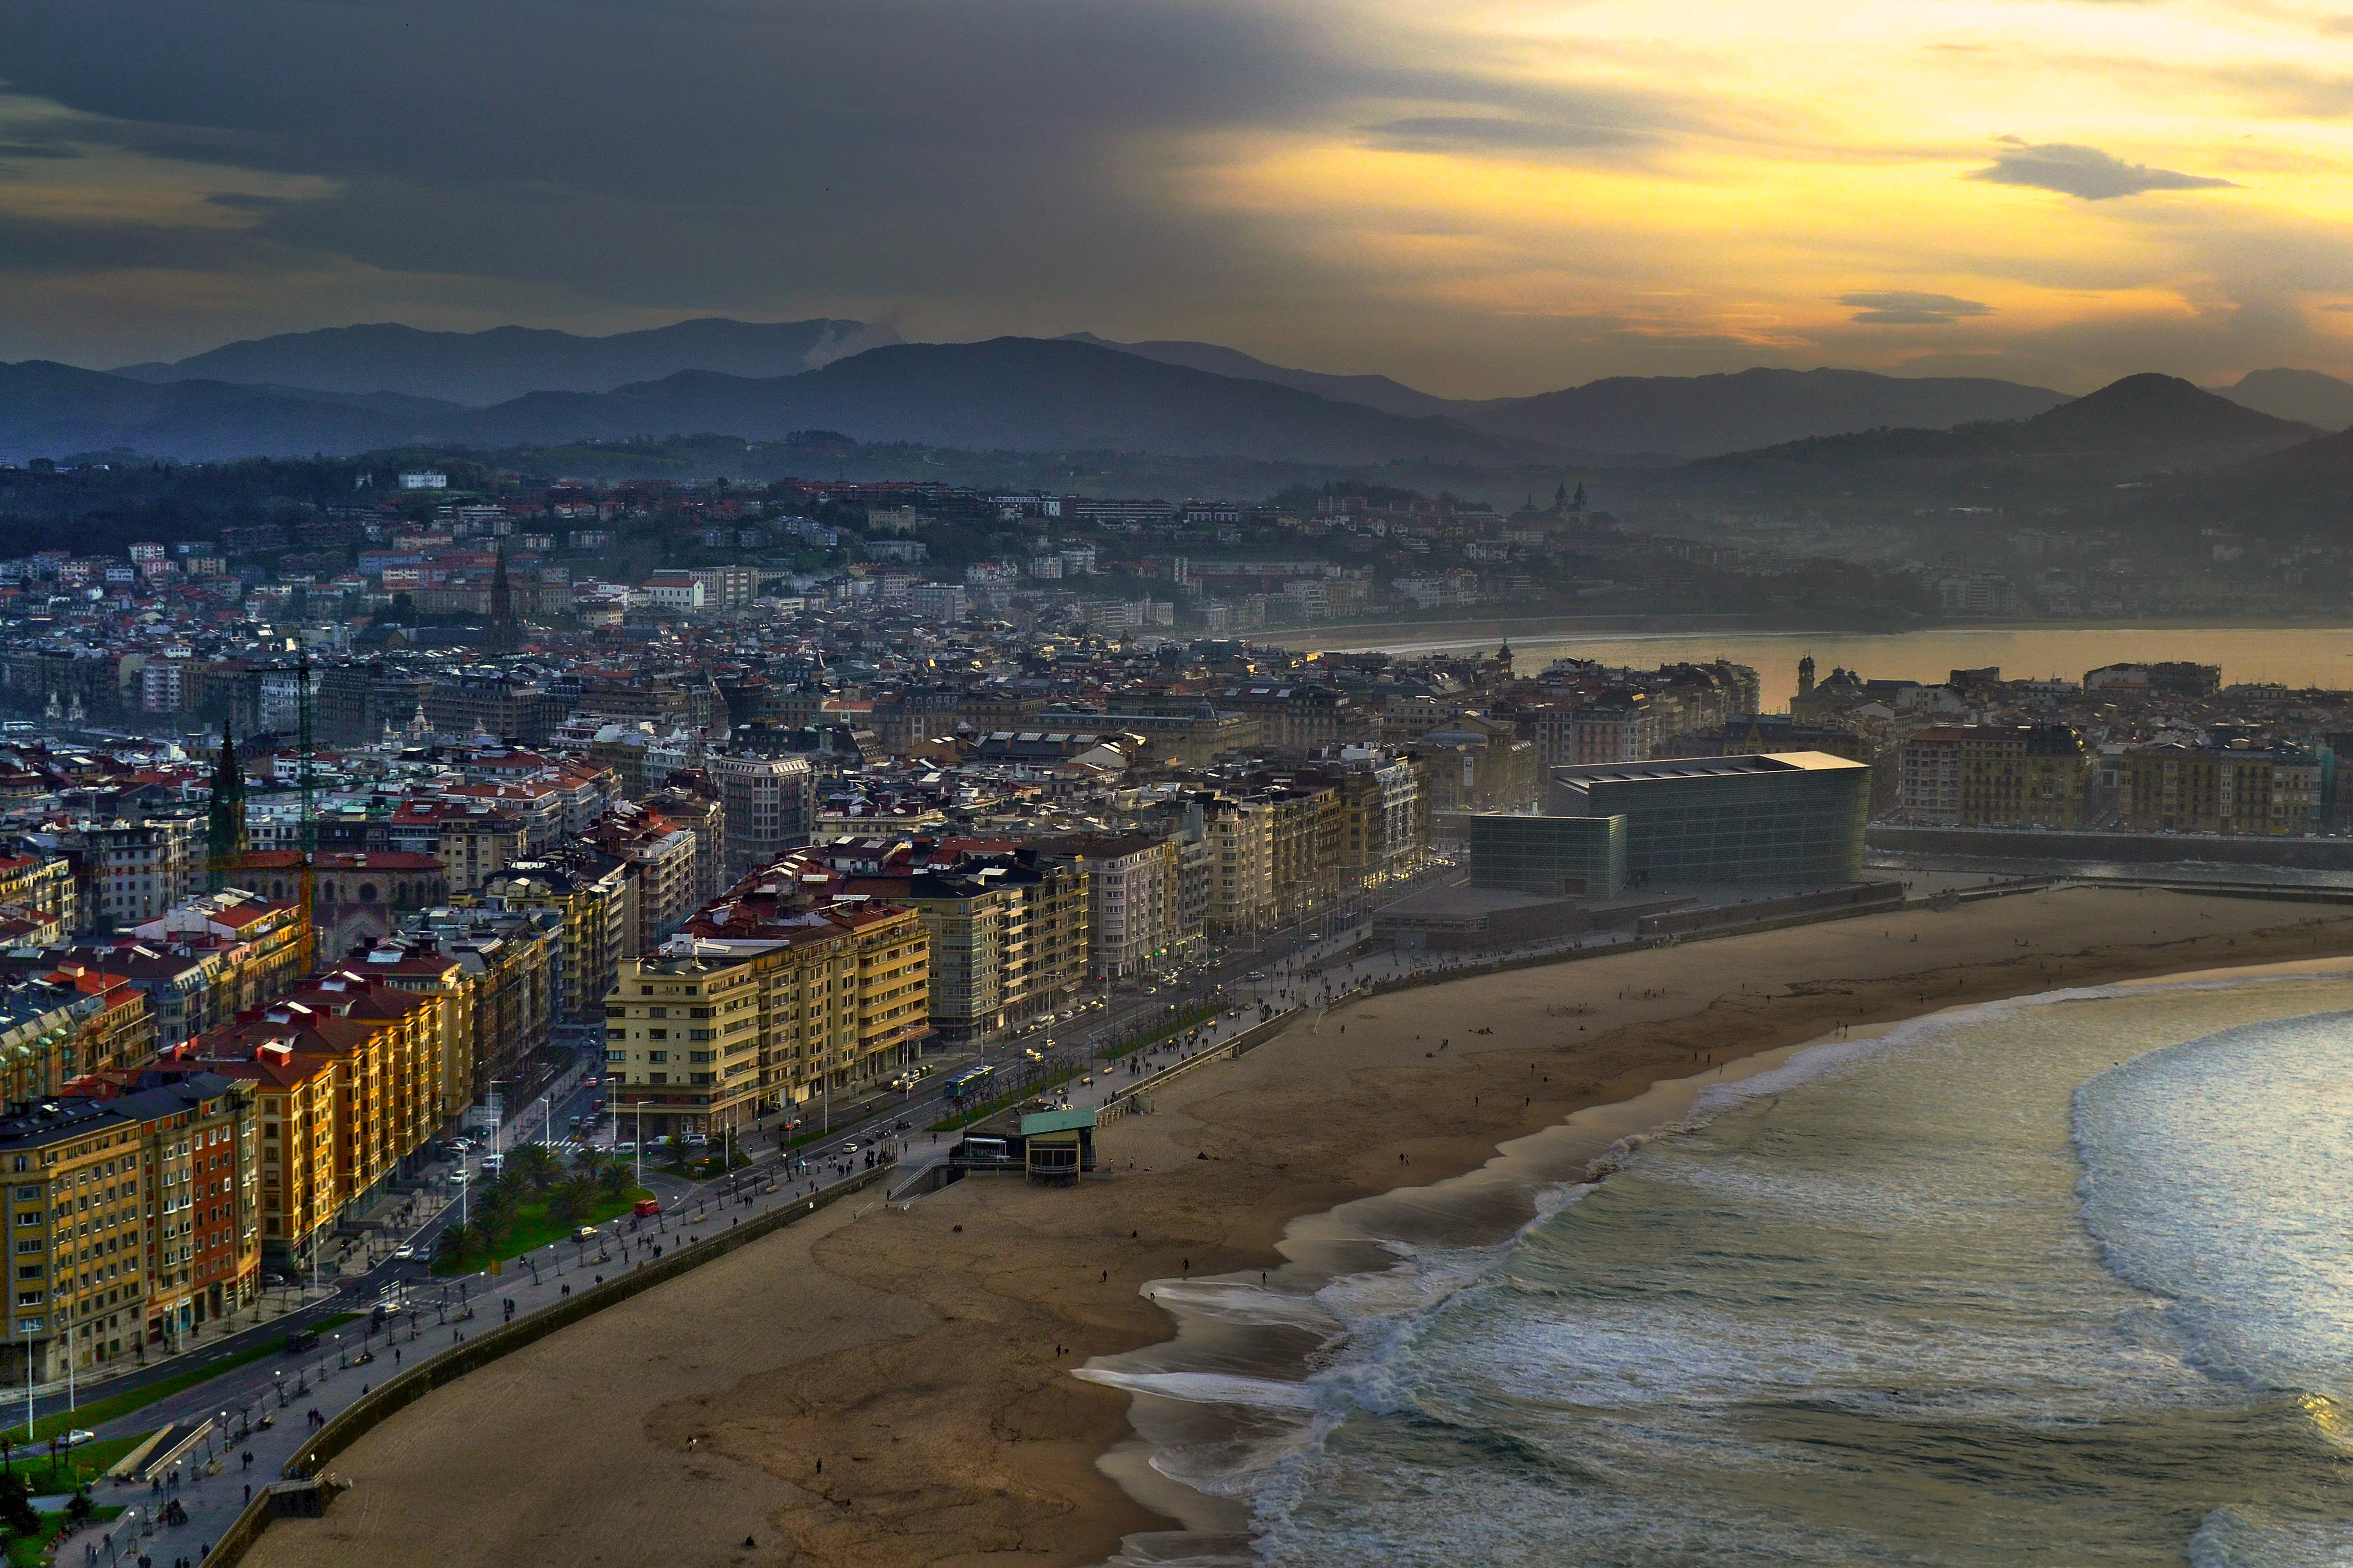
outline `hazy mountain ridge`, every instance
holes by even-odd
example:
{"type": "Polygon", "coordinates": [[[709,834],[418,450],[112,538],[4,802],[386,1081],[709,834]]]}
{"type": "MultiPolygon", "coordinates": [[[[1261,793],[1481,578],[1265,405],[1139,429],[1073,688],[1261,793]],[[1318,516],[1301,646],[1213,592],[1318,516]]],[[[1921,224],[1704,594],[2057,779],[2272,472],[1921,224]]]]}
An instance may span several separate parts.
{"type": "Polygon", "coordinates": [[[175,362],[125,365],[112,374],[148,383],[206,380],[355,395],[389,392],[483,407],[540,391],[600,393],[693,369],[758,378],[801,374],[849,354],[899,341],[893,330],[847,320],[819,319],[767,324],[705,317],[649,330],[589,338],[558,331],[507,326],[477,332],[432,331],[394,323],[354,325],[237,342],[175,362]]]}
{"type": "Polygon", "coordinates": [[[1269,381],[1336,401],[1349,402],[1407,417],[1459,415],[1481,405],[1476,401],[1451,399],[1422,392],[1383,374],[1336,374],[1275,365],[1238,350],[1208,342],[1167,340],[1120,343],[1088,332],[1073,332],[1056,340],[1084,342],[1167,363],[1238,378],[1269,381]]]}
{"type": "Polygon", "coordinates": [[[2208,389],[2226,398],[2260,412],[2334,431],[2353,427],[2353,384],[2316,371],[2278,367],[2249,372],[2233,385],[2208,389]]]}
{"type": "Polygon", "coordinates": [[[1279,366],[1222,345],[1178,340],[1118,343],[1086,332],[1066,339],[1231,376],[1264,380],[1410,416],[1439,416],[1561,455],[1595,454],[1648,462],[1709,456],[1810,437],[1887,426],[1937,428],[2030,416],[2067,401],[2067,394],[1990,378],[1906,377],[1827,368],[1801,371],[1760,367],[1740,372],[1685,377],[1611,377],[1526,397],[1452,400],[1419,391],[1384,375],[1342,375],[1279,366]]]}
{"type": "Polygon", "coordinates": [[[761,441],[811,428],[836,429],[867,441],[907,441],[981,450],[1096,449],[1357,464],[1421,457],[1488,466],[1525,457],[1519,445],[1438,419],[1409,419],[1278,385],[1169,365],[1085,343],[1009,338],[972,344],[894,344],[797,374],[756,379],[691,370],[596,394],[541,390],[481,409],[387,393],[362,395],[206,381],[146,382],[37,361],[0,368],[0,456],[16,458],[121,448],[179,460],[352,452],[417,444],[480,447],[711,432],[761,441]]]}
{"type": "Polygon", "coordinates": [[[1701,474],[1801,468],[1862,472],[1883,468],[1999,462],[2088,462],[2132,472],[2217,468],[2308,443],[2320,433],[2314,426],[2265,415],[2176,377],[2142,373],[2025,419],[1979,422],[1949,430],[1896,427],[1820,437],[1698,460],[1687,467],[1701,474]]]}

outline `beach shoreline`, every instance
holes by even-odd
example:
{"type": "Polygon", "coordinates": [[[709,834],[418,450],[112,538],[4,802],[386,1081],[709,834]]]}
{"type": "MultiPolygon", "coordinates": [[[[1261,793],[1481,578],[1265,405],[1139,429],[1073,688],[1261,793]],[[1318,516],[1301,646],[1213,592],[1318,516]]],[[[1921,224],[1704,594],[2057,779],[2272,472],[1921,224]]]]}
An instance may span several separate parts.
{"type": "MultiPolygon", "coordinates": [[[[2353,920],[2299,905],[2141,890],[2072,888],[1934,911],[1917,910],[1466,979],[1362,999],[1298,1025],[1247,1057],[1198,1071],[1154,1095],[1154,1111],[1108,1124],[1100,1147],[1115,1177],[1071,1190],[971,1179],[903,1209],[873,1206],[776,1237],[547,1340],[399,1415],[337,1461],[356,1488],[328,1519],[281,1523],[248,1561],[259,1563],[500,1563],[548,1551],[581,1562],[1084,1565],[1113,1558],[1126,1538],[1172,1530],[1184,1500],[1147,1483],[1141,1501],[1105,1472],[1140,1463],[1127,1392],[1072,1375],[1089,1359],[1122,1357],[1215,1327],[1170,1316],[1145,1295],[1160,1282],[1287,1268],[1318,1215],[1488,1166],[1507,1143],[1696,1070],[1960,1005],[2060,989],[2353,954],[2353,920]],[[548,1473],[516,1474],[515,1447],[565,1432],[567,1463],[548,1473]],[[727,1522],[705,1530],[697,1503],[727,1522]]],[[[1472,1226],[1500,1240],[1529,1217],[1501,1200],[1472,1226]]]]}

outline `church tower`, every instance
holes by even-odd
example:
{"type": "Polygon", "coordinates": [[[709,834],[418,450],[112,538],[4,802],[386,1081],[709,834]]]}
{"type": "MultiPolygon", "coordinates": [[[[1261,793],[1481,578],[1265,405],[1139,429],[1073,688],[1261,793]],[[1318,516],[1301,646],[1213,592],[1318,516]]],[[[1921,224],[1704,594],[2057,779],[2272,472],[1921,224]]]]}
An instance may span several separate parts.
{"type": "Polygon", "coordinates": [[[244,858],[249,845],[245,803],[245,780],[228,725],[225,721],[221,744],[216,760],[207,816],[207,854],[206,891],[220,891],[226,884],[228,874],[244,858]]]}

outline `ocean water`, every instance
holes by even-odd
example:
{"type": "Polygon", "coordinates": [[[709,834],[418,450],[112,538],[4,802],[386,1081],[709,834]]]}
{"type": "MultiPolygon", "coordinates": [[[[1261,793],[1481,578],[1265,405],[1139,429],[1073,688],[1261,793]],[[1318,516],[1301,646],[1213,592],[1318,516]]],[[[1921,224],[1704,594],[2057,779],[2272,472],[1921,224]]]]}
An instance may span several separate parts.
{"type": "Polygon", "coordinates": [[[1152,1470],[1208,1500],[1187,1531],[1132,1542],[1124,1561],[1324,1565],[2157,1564],[2353,1564],[2353,983],[2310,975],[2070,993],[1970,1009],[1790,1055],[1743,1082],[1662,1087],[1672,1128],[1647,1139],[1607,1120],[1529,1140],[1475,1178],[1373,1202],[1294,1237],[1293,1263],[1271,1278],[1163,1283],[1181,1332],[1167,1347],[1094,1363],[1082,1374],[1133,1389],[1152,1470]]]}

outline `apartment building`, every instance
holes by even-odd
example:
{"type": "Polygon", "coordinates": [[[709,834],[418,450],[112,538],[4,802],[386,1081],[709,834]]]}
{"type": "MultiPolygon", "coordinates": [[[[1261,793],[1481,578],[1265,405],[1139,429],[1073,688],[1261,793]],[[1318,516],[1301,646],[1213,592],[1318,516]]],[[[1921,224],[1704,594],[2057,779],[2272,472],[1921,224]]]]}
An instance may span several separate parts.
{"type": "Polygon", "coordinates": [[[389,840],[393,849],[435,856],[441,861],[452,893],[471,892],[513,861],[531,858],[528,831],[521,819],[487,803],[406,798],[399,802],[389,821],[389,840]]]}
{"type": "Polygon", "coordinates": [[[163,1344],[249,1301],[259,1278],[253,1096],[246,1087],[217,1074],[93,1080],[75,1092],[15,1106],[0,1121],[0,1174],[7,1184],[11,1308],[8,1342],[0,1347],[0,1371],[17,1380],[48,1381],[132,1355],[142,1343],[163,1344]]]}
{"type": "Polygon", "coordinates": [[[1066,1004],[1084,984],[1088,961],[1088,895],[1082,874],[1010,841],[840,837],[819,843],[780,862],[772,872],[795,876],[802,887],[879,899],[916,911],[929,938],[929,998],[932,1026],[948,1040],[980,1040],[1066,1004]]]}
{"type": "Polygon", "coordinates": [[[108,944],[106,967],[121,973],[148,994],[162,1043],[173,1043],[284,993],[301,973],[306,926],[296,905],[232,888],[194,897],[132,930],[133,942],[108,944]]]}
{"type": "Polygon", "coordinates": [[[582,836],[585,842],[623,862],[635,887],[635,928],[629,934],[627,956],[638,956],[655,952],[663,938],[698,907],[700,843],[691,829],[675,824],[649,806],[621,801],[582,836]]]}
{"type": "Polygon", "coordinates": [[[1070,868],[1084,879],[1087,897],[1088,977],[1098,982],[1109,982],[1155,972],[1190,956],[1204,940],[1199,910],[1188,925],[1177,835],[1136,833],[1118,835],[1079,835],[1047,840],[1036,846],[1042,862],[1070,868]]]}
{"type": "Polygon", "coordinates": [[[661,956],[627,961],[606,1005],[607,1103],[651,1137],[744,1128],[761,1114],[880,1081],[912,1059],[928,1035],[928,938],[914,911],[868,900],[805,896],[789,879],[754,877],[691,920],[661,956]]]}
{"type": "Polygon", "coordinates": [[[394,985],[386,975],[354,966],[329,971],[290,995],[168,1052],[164,1063],[253,1084],[260,1128],[260,1206],[262,1247],[276,1263],[295,1268],[308,1263],[343,1215],[378,1193],[444,1120],[440,1097],[447,1037],[437,999],[394,985]]]}
{"type": "Polygon", "coordinates": [[[797,756],[765,757],[713,752],[702,760],[701,768],[717,789],[723,811],[726,839],[724,874],[733,879],[770,864],[787,850],[807,843],[814,831],[817,808],[816,779],[807,758],[797,756]]]}
{"type": "Polygon", "coordinates": [[[638,885],[627,863],[586,846],[574,846],[549,861],[518,861],[486,883],[480,900],[489,908],[547,908],[558,912],[561,921],[558,942],[558,981],[553,1009],[558,1019],[586,1020],[601,1016],[603,999],[615,982],[620,959],[632,955],[631,943],[639,940],[637,909],[638,885]]]}
{"type": "Polygon", "coordinates": [[[2128,748],[2118,760],[2117,804],[2126,828],[2139,831],[2301,836],[2319,831],[2322,816],[2322,763],[2315,754],[2285,748],[2260,749],[2239,742],[2222,746],[2163,745],[2128,748]]]}
{"type": "Polygon", "coordinates": [[[1266,802],[1208,795],[1196,797],[1200,835],[1208,849],[1209,870],[1208,929],[1212,935],[1228,937],[1264,929],[1275,922],[1278,908],[1273,874],[1275,809],[1266,802]]]}
{"type": "Polygon", "coordinates": [[[1899,750],[1896,808],[1902,821],[1919,825],[2084,827],[2093,775],[2093,760],[2077,731],[2064,725],[1968,725],[1928,728],[1905,738],[1899,750]]]}
{"type": "Polygon", "coordinates": [[[193,892],[203,855],[202,823],[195,818],[157,817],[136,823],[119,821],[81,825],[73,835],[88,858],[89,886],[84,912],[88,925],[111,931],[156,918],[193,892]]]}

